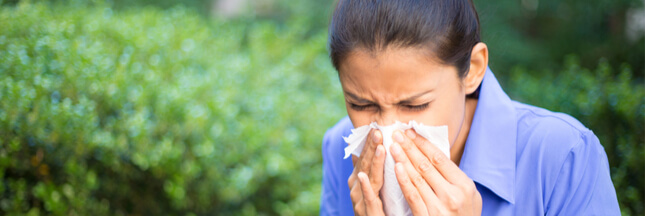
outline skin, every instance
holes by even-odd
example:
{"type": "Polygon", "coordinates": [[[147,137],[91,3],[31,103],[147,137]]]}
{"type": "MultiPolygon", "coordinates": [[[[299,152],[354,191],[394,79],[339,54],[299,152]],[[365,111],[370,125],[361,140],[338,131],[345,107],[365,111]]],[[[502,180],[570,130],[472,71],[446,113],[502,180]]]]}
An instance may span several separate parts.
{"type": "MultiPolygon", "coordinates": [[[[376,53],[358,49],[351,52],[339,67],[340,78],[345,97],[348,114],[355,127],[366,125],[374,121],[381,125],[389,125],[397,121],[406,122],[413,120],[429,125],[448,125],[451,160],[441,153],[439,149],[412,130],[394,132],[393,137],[394,143],[390,150],[396,162],[396,176],[414,215],[480,215],[482,206],[481,197],[472,180],[458,168],[477,104],[477,99],[470,99],[465,96],[475,91],[482,81],[488,64],[488,49],[484,43],[479,43],[472,48],[469,72],[461,79],[455,66],[445,65],[419,48],[389,47],[376,53]]],[[[352,200],[356,215],[383,215],[383,205],[378,195],[383,183],[383,167],[385,156],[385,150],[382,144],[382,134],[377,130],[371,130],[361,157],[352,157],[355,165],[354,171],[348,180],[352,200]]]]}

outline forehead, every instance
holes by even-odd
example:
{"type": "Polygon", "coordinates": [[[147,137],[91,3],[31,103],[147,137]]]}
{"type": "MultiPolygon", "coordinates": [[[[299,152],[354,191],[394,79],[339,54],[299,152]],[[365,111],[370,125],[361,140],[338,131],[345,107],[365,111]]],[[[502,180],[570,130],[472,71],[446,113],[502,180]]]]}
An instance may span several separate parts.
{"type": "Polygon", "coordinates": [[[340,66],[339,71],[340,79],[344,90],[360,95],[377,95],[386,98],[397,98],[438,87],[442,84],[448,82],[455,82],[457,80],[457,72],[455,68],[438,62],[424,52],[419,49],[413,48],[389,48],[379,52],[369,52],[362,50],[358,50],[351,52],[340,66]]]}

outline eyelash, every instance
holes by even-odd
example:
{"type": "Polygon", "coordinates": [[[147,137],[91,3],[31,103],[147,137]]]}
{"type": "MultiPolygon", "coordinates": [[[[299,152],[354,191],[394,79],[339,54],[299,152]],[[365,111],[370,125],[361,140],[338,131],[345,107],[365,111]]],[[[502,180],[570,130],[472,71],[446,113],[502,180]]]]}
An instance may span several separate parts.
{"type": "MultiPolygon", "coordinates": [[[[403,105],[405,108],[411,111],[421,111],[425,109],[429,106],[429,103],[424,103],[426,104],[416,105],[403,105]]],[[[374,106],[376,106],[372,104],[364,105],[359,105],[351,103],[350,104],[351,108],[357,111],[362,111],[374,106]]]]}
{"type": "Polygon", "coordinates": [[[371,104],[367,105],[358,105],[356,104],[350,103],[351,108],[357,111],[362,111],[372,106],[375,106],[371,104]]]}
{"type": "Polygon", "coordinates": [[[421,111],[425,109],[429,106],[429,103],[424,103],[426,104],[416,105],[404,105],[406,108],[412,111],[421,111]]]}

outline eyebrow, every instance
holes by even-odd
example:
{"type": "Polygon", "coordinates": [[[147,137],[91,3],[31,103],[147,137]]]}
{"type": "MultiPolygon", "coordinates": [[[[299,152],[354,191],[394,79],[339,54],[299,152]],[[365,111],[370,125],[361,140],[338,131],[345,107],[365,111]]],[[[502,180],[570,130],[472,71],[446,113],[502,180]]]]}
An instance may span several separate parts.
{"type": "MultiPolygon", "coordinates": [[[[411,96],[405,99],[398,102],[397,104],[408,104],[412,102],[414,100],[424,95],[433,91],[434,90],[427,90],[429,91],[422,92],[411,96]]],[[[372,101],[364,98],[362,98],[350,92],[346,91],[343,92],[350,97],[354,100],[355,100],[359,103],[376,103],[372,101]]]]}

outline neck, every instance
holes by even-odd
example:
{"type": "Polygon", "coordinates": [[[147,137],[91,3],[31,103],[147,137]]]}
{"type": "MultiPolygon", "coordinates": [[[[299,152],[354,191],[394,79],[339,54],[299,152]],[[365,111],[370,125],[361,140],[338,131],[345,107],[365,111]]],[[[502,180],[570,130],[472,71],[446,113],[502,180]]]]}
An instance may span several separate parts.
{"type": "Polygon", "coordinates": [[[468,136],[472,123],[478,100],[476,99],[467,98],[465,106],[465,113],[464,122],[463,122],[459,133],[456,141],[450,150],[451,158],[452,161],[459,166],[463,153],[468,136]]]}

